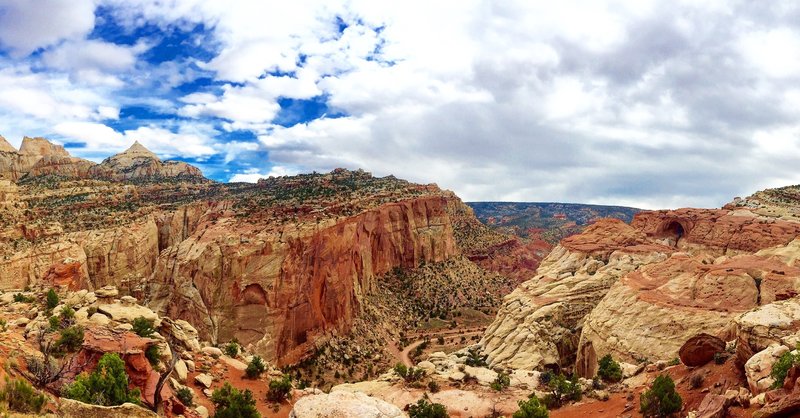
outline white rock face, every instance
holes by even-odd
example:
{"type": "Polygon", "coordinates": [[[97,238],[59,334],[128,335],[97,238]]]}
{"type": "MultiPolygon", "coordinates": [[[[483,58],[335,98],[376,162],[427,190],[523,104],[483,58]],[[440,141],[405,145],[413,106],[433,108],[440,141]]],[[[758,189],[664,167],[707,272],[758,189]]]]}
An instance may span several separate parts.
{"type": "Polygon", "coordinates": [[[376,398],[371,397],[361,392],[336,391],[329,394],[320,394],[307,396],[298,400],[290,414],[290,418],[401,418],[406,416],[398,407],[376,398]]]}
{"type": "Polygon", "coordinates": [[[746,363],[744,368],[750,390],[754,394],[758,394],[767,391],[774,382],[774,380],[770,375],[774,364],[779,359],[781,355],[789,351],[788,347],[782,345],[774,344],[759,352],[752,356],[746,363]]]}
{"type": "Polygon", "coordinates": [[[188,369],[186,363],[182,360],[178,360],[175,365],[174,369],[174,373],[180,383],[185,383],[187,379],[188,375],[188,369]]]}
{"type": "Polygon", "coordinates": [[[210,388],[212,384],[213,380],[213,378],[212,377],[208,375],[203,373],[196,376],[195,377],[195,381],[206,388],[210,388]]]}
{"type": "Polygon", "coordinates": [[[210,347],[204,347],[202,348],[202,352],[207,355],[217,358],[223,355],[222,351],[218,348],[209,346],[210,347]]]}

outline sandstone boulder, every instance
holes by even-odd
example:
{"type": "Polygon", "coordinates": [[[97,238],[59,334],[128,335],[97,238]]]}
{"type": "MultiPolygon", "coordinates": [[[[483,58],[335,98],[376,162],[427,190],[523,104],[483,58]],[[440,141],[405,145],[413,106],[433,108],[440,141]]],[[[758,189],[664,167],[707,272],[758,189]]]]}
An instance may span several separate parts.
{"type": "Polygon", "coordinates": [[[682,363],[690,367],[699,367],[713,360],[715,353],[724,352],[727,344],[721,339],[705,333],[702,333],[687,340],[679,350],[679,356],[682,363]]]}
{"type": "Polygon", "coordinates": [[[405,417],[404,413],[397,407],[379,399],[370,397],[363,393],[357,392],[336,391],[329,394],[320,394],[305,396],[297,401],[289,416],[293,418],[346,418],[353,417],[376,418],[398,418],[405,417]]]}
{"type": "Polygon", "coordinates": [[[137,317],[143,317],[146,319],[154,321],[155,326],[158,326],[160,322],[158,315],[148,308],[143,306],[120,301],[110,304],[102,304],[97,307],[98,311],[116,321],[121,322],[132,323],[137,317]]]}
{"type": "Polygon", "coordinates": [[[202,373],[195,376],[195,382],[205,387],[206,388],[210,388],[213,382],[213,378],[209,375],[204,373],[202,373]]]}
{"type": "Polygon", "coordinates": [[[222,350],[216,347],[208,346],[207,347],[203,347],[201,351],[205,354],[213,357],[217,358],[223,355],[222,350]]]}
{"type": "Polygon", "coordinates": [[[703,399],[697,410],[697,418],[723,418],[726,416],[728,407],[730,402],[725,396],[713,394],[708,394],[703,399]]]}
{"type": "Polygon", "coordinates": [[[130,403],[126,403],[119,406],[108,407],[104,406],[87,404],[67,398],[61,398],[59,401],[58,416],[68,418],[158,418],[157,414],[140,406],[130,403]]]}
{"type": "Polygon", "coordinates": [[[788,347],[778,344],[774,344],[759,352],[752,356],[745,364],[744,368],[750,390],[754,394],[759,394],[770,389],[775,380],[770,376],[773,366],[780,356],[789,351],[788,347]]]}

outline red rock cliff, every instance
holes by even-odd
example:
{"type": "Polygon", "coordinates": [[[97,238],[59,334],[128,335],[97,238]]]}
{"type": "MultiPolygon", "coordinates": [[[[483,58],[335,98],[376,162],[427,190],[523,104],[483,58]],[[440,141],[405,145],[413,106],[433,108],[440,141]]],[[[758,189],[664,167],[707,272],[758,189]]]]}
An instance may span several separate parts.
{"type": "Polygon", "coordinates": [[[446,210],[447,198],[442,196],[427,196],[382,205],[350,217],[325,220],[319,223],[291,224],[269,229],[231,216],[202,222],[188,238],[161,253],[153,277],[152,306],[169,317],[186,319],[197,327],[203,337],[221,343],[235,338],[244,344],[251,344],[257,352],[279,364],[288,364],[300,360],[313,349],[315,340],[327,333],[347,329],[357,313],[363,296],[374,288],[376,277],[396,267],[416,266],[423,262],[442,261],[458,253],[450,220],[446,210]]]}

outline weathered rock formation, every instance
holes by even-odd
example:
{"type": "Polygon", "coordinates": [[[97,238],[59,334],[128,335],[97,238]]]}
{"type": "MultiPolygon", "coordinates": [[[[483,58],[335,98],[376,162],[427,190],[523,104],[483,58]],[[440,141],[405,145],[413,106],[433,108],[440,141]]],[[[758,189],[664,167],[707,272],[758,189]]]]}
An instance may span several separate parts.
{"type": "Polygon", "coordinates": [[[152,281],[152,305],[167,316],[185,319],[196,326],[203,338],[223,342],[234,338],[245,344],[252,344],[259,353],[281,364],[296,362],[312,350],[315,340],[327,332],[348,329],[365,294],[373,290],[375,277],[396,268],[417,266],[422,262],[442,261],[458,253],[446,209],[447,200],[441,196],[431,196],[382,205],[354,216],[307,225],[290,224],[274,230],[228,218],[202,223],[187,239],[161,253],[152,281]]]}
{"type": "Polygon", "coordinates": [[[125,151],[108,158],[98,165],[92,168],[91,174],[99,178],[118,181],[126,181],[136,179],[156,179],[179,178],[184,180],[205,179],[199,169],[186,163],[177,161],[162,161],[153,153],[136,141],[132,146],[125,151]]]}
{"type": "MultiPolygon", "coordinates": [[[[800,223],[759,215],[744,208],[719,210],[684,209],[672,211],[647,211],[637,214],[630,226],[601,221],[581,234],[564,240],[541,265],[535,278],[525,283],[508,296],[494,324],[489,327],[481,343],[492,364],[516,368],[575,366],[579,374],[592,377],[596,371],[596,360],[609,353],[619,360],[631,363],[675,359],[682,344],[696,334],[707,333],[727,341],[737,336],[737,317],[755,308],[774,310],[800,293],[800,271],[793,264],[797,255],[792,240],[800,234],[800,223]]],[[[750,340],[762,338],[753,328],[740,324],[750,340]]],[[[763,343],[752,342],[749,350],[764,349],[763,343]]]]}
{"type": "Polygon", "coordinates": [[[293,418],[336,418],[359,417],[384,418],[401,418],[406,416],[399,408],[385,401],[372,397],[360,392],[353,393],[344,391],[337,391],[329,394],[321,393],[303,397],[296,403],[289,416],[293,418]]]}

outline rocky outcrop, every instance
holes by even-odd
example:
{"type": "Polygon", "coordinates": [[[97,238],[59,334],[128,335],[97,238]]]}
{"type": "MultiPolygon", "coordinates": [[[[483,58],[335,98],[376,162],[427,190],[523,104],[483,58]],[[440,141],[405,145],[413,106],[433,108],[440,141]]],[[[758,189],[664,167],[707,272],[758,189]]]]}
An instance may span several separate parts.
{"type": "Polygon", "coordinates": [[[659,239],[668,244],[676,245],[685,251],[700,245],[704,251],[716,250],[718,255],[746,252],[754,252],[769,247],[786,245],[800,234],[800,223],[759,217],[754,213],[743,210],[739,211],[699,209],[678,209],[680,210],[644,211],[635,215],[631,225],[651,237],[659,239]]]}
{"type": "Polygon", "coordinates": [[[65,398],[59,399],[58,416],[68,418],[155,418],[159,415],[142,407],[131,403],[127,403],[117,406],[110,407],[88,404],[65,398]]]}
{"type": "Polygon", "coordinates": [[[92,168],[91,173],[94,177],[118,181],[127,181],[137,179],[158,179],[179,178],[185,180],[201,180],[205,179],[199,169],[186,163],[177,161],[162,161],[152,152],[143,146],[137,141],[127,150],[106,159],[100,164],[92,168]]]}
{"type": "Polygon", "coordinates": [[[745,363],[744,368],[750,390],[755,395],[762,393],[770,389],[775,381],[771,376],[771,373],[774,365],[783,354],[790,351],[788,347],[778,344],[774,344],[755,354],[745,363]]]}
{"type": "Polygon", "coordinates": [[[329,394],[321,393],[303,397],[295,403],[294,407],[289,416],[293,418],[336,418],[359,417],[382,418],[399,418],[407,416],[399,408],[385,401],[372,397],[360,392],[335,391],[329,394]]]}
{"type": "Polygon", "coordinates": [[[524,283],[505,298],[504,303],[495,320],[486,331],[481,343],[491,365],[522,369],[545,367],[566,367],[573,364],[583,319],[606,294],[608,290],[619,278],[643,265],[665,259],[672,250],[668,247],[649,243],[644,235],[618,219],[602,220],[590,227],[582,234],[565,239],[543,260],[536,277],[524,283]]]}
{"type": "Polygon", "coordinates": [[[445,210],[446,198],[439,196],[431,196],[382,205],[357,215],[341,219],[330,219],[309,225],[287,224],[277,228],[269,228],[231,218],[204,221],[186,240],[161,252],[152,281],[152,305],[164,315],[187,320],[197,328],[202,338],[223,343],[235,338],[265,357],[280,364],[292,363],[304,357],[314,346],[315,341],[326,333],[348,330],[365,294],[374,290],[376,277],[397,267],[412,267],[424,262],[442,261],[457,254],[452,228],[445,210]]]}
{"type": "Polygon", "coordinates": [[[16,153],[17,151],[1,134],[0,137],[0,153],[16,153]]]}
{"type": "Polygon", "coordinates": [[[41,158],[27,171],[26,176],[33,177],[49,175],[53,175],[70,178],[89,178],[92,169],[96,164],[90,161],[75,157],[59,155],[48,155],[41,158]]]}
{"type": "Polygon", "coordinates": [[[800,291],[800,270],[775,260],[749,255],[711,259],[705,257],[676,253],[666,261],[648,266],[627,275],[614,286],[585,321],[578,354],[579,363],[585,352],[593,351],[599,356],[610,354],[627,362],[664,360],[675,358],[682,343],[700,333],[707,333],[728,341],[735,336],[734,319],[740,314],[765,303],[788,297],[800,291]]]}
{"type": "Polygon", "coordinates": [[[679,350],[679,357],[682,363],[690,367],[697,367],[702,366],[714,359],[715,354],[724,352],[726,348],[726,342],[719,338],[705,333],[701,333],[691,338],[683,344],[679,350]]]}

